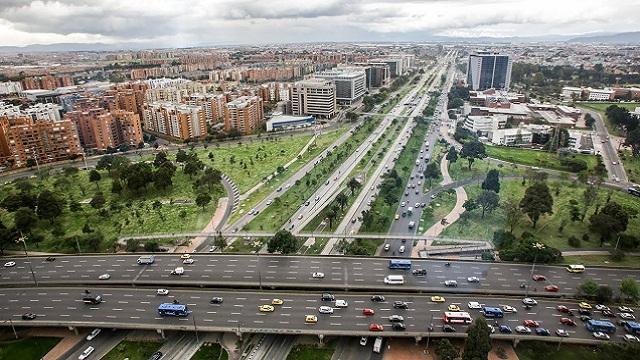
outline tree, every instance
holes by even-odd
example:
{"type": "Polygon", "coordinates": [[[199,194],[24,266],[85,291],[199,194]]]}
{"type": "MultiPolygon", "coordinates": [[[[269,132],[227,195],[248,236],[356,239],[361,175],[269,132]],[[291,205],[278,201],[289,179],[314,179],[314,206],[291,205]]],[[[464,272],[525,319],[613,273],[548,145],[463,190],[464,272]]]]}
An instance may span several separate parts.
{"type": "Polygon", "coordinates": [[[158,242],[154,240],[152,240],[144,243],[144,251],[149,252],[158,252],[161,250],[158,242]]]}
{"type": "Polygon", "coordinates": [[[351,122],[353,122],[357,120],[359,116],[359,115],[352,111],[348,111],[346,114],[346,119],[351,122]]]}
{"type": "Polygon", "coordinates": [[[463,207],[466,210],[464,211],[470,212],[478,208],[479,206],[479,205],[476,200],[472,199],[468,199],[464,202],[463,207]]]}
{"type": "Polygon", "coordinates": [[[341,212],[343,209],[344,211],[344,207],[348,202],[348,197],[342,192],[340,192],[336,197],[335,201],[340,205],[341,212]]]}
{"type": "Polygon", "coordinates": [[[490,332],[488,325],[483,317],[479,317],[474,320],[473,325],[470,325],[467,331],[467,338],[465,344],[462,360],[476,360],[487,359],[491,346],[490,332]]]}
{"type": "Polygon", "coordinates": [[[204,168],[204,163],[198,159],[196,158],[192,158],[194,159],[189,159],[184,167],[183,172],[188,175],[189,175],[190,178],[204,168]]]}
{"type": "Polygon", "coordinates": [[[167,156],[166,152],[162,151],[158,153],[157,153],[154,160],[154,167],[158,168],[168,162],[170,163],[170,161],[167,156]]]}
{"type": "Polygon", "coordinates": [[[520,208],[519,203],[517,199],[513,197],[509,197],[501,203],[501,207],[505,218],[505,223],[509,228],[509,232],[513,233],[514,228],[520,221],[524,215],[520,208]]]}
{"type": "Polygon", "coordinates": [[[173,183],[172,184],[172,179],[176,172],[176,168],[171,162],[167,161],[158,167],[155,172],[153,172],[152,179],[155,187],[161,190],[165,190],[172,187],[173,183]]]}
{"type": "Polygon", "coordinates": [[[583,283],[579,285],[577,289],[579,294],[586,297],[591,298],[595,296],[597,294],[598,290],[598,285],[593,279],[589,278],[588,278],[583,281],[583,283]]]}
{"type": "Polygon", "coordinates": [[[637,301],[640,297],[640,289],[635,279],[631,277],[625,277],[620,284],[620,291],[628,300],[637,301]]]}
{"type": "Polygon", "coordinates": [[[454,360],[458,358],[459,354],[458,348],[451,344],[449,339],[443,338],[445,339],[439,339],[434,342],[435,352],[438,357],[442,360],[454,360]]]}
{"type": "Polygon", "coordinates": [[[208,190],[211,191],[213,186],[220,183],[222,178],[222,174],[219,170],[211,168],[207,168],[199,179],[197,184],[202,187],[203,186],[207,187],[208,190]]]}
{"type": "Polygon", "coordinates": [[[520,207],[525,214],[529,217],[533,224],[534,229],[541,215],[553,213],[553,199],[546,184],[541,182],[537,182],[526,189],[524,197],[520,200],[520,207]]]}
{"type": "Polygon", "coordinates": [[[632,156],[635,157],[640,157],[640,127],[638,127],[633,130],[627,133],[626,139],[624,144],[631,147],[632,151],[632,156]]]}
{"type": "Polygon", "coordinates": [[[204,212],[204,208],[210,203],[212,199],[210,195],[206,193],[202,192],[203,193],[199,193],[196,198],[195,201],[198,206],[202,207],[202,208],[204,212]]]}
{"type": "Polygon", "coordinates": [[[268,241],[267,248],[267,252],[272,253],[278,251],[282,254],[287,254],[295,252],[297,249],[297,239],[289,231],[285,230],[280,230],[268,241]]]}
{"type": "Polygon", "coordinates": [[[91,207],[92,207],[95,209],[99,209],[103,207],[106,202],[106,200],[102,193],[98,193],[91,199],[90,203],[91,207]]]}
{"type": "Polygon", "coordinates": [[[584,208],[581,217],[581,221],[583,221],[589,208],[594,204],[598,197],[598,192],[596,188],[597,187],[590,185],[592,186],[589,186],[584,190],[583,197],[584,208]]]}
{"type": "Polygon", "coordinates": [[[327,211],[326,216],[328,218],[329,222],[329,229],[332,229],[333,227],[333,221],[337,216],[338,215],[334,208],[333,207],[327,211]]]}
{"type": "Polygon", "coordinates": [[[601,285],[600,287],[599,285],[595,295],[595,300],[599,303],[604,304],[610,302],[613,296],[613,292],[611,288],[609,286],[605,285],[601,285]]]}
{"type": "Polygon", "coordinates": [[[436,163],[430,162],[425,168],[424,172],[423,173],[424,177],[429,180],[429,187],[433,186],[432,185],[432,179],[436,179],[440,176],[440,172],[439,167],[436,163]]]}
{"type": "Polygon", "coordinates": [[[214,239],[213,245],[214,244],[218,249],[222,250],[221,251],[225,249],[227,245],[227,242],[225,238],[221,234],[217,234],[214,239]]]}
{"type": "Polygon", "coordinates": [[[482,184],[482,189],[494,191],[496,194],[500,192],[499,171],[495,169],[491,169],[487,174],[485,179],[482,184]]]}
{"type": "Polygon", "coordinates": [[[448,151],[446,157],[450,164],[456,162],[458,158],[458,153],[455,148],[454,146],[451,146],[448,151]]]}
{"type": "Polygon", "coordinates": [[[20,232],[28,233],[37,226],[38,218],[33,210],[29,208],[25,207],[21,207],[14,212],[14,224],[17,230],[22,231],[20,232]]]}
{"type": "Polygon", "coordinates": [[[591,115],[592,114],[586,113],[585,118],[585,125],[590,128],[592,128],[595,122],[595,118],[591,115]]]}
{"type": "Polygon", "coordinates": [[[184,150],[180,149],[179,149],[176,154],[176,162],[179,163],[185,163],[189,158],[187,154],[184,150]]]}
{"type": "Polygon", "coordinates": [[[355,190],[361,187],[361,183],[355,178],[352,178],[348,181],[347,186],[351,191],[353,194],[355,191],[355,190]]]}
{"type": "Polygon", "coordinates": [[[476,159],[483,159],[487,156],[485,146],[480,142],[476,140],[465,142],[460,152],[460,157],[467,159],[468,163],[468,169],[470,170],[473,163],[476,159]]]}
{"type": "Polygon", "coordinates": [[[482,207],[482,214],[481,218],[484,218],[485,212],[491,212],[496,209],[499,205],[499,198],[498,194],[491,190],[483,190],[476,200],[477,204],[482,207]]]}
{"type": "Polygon", "coordinates": [[[26,161],[26,165],[28,168],[32,168],[38,164],[34,158],[28,158],[26,161]]]}
{"type": "Polygon", "coordinates": [[[60,216],[63,212],[65,203],[64,199],[60,196],[48,190],[44,190],[38,195],[37,202],[37,214],[41,219],[45,219],[51,222],[56,218],[60,216]]]}
{"type": "Polygon", "coordinates": [[[627,228],[629,217],[629,215],[622,206],[615,202],[608,202],[598,213],[594,214],[590,217],[590,230],[599,234],[600,234],[600,244],[601,246],[619,233],[624,232],[627,228]]]}
{"type": "Polygon", "coordinates": [[[129,252],[135,252],[139,249],[140,243],[141,242],[137,239],[128,239],[126,242],[126,251],[129,252]]]}
{"type": "Polygon", "coordinates": [[[99,181],[101,180],[101,176],[99,172],[97,170],[93,169],[92,169],[89,174],[89,179],[90,181],[95,183],[96,185],[96,187],[99,191],[99,181]]]}
{"type": "Polygon", "coordinates": [[[126,171],[123,172],[122,176],[127,188],[134,193],[139,192],[147,187],[149,183],[153,182],[153,171],[151,165],[147,163],[143,162],[139,162],[127,166],[126,171]]]}

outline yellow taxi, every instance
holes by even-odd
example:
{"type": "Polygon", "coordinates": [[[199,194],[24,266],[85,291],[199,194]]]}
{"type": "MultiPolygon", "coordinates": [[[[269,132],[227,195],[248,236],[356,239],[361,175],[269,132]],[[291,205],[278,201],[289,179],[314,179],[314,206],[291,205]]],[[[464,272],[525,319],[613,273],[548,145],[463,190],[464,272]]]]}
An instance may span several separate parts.
{"type": "Polygon", "coordinates": [[[592,309],[592,307],[589,303],[585,302],[581,302],[578,304],[581,309],[592,309]]]}
{"type": "Polygon", "coordinates": [[[445,302],[445,298],[440,296],[432,296],[431,299],[432,302],[435,302],[440,303],[445,302]]]}
{"type": "Polygon", "coordinates": [[[309,324],[313,324],[317,323],[317,316],[315,315],[305,315],[305,323],[309,324]]]}
{"type": "Polygon", "coordinates": [[[272,300],[271,304],[274,305],[281,305],[283,304],[283,300],[282,299],[278,299],[276,298],[272,300]]]}
{"type": "Polygon", "coordinates": [[[259,311],[262,312],[272,312],[274,311],[274,307],[271,305],[260,305],[259,307],[259,311]]]}
{"type": "Polygon", "coordinates": [[[184,259],[188,259],[192,256],[191,255],[187,253],[183,253],[185,254],[182,254],[180,258],[184,260],[184,259]]]}
{"type": "Polygon", "coordinates": [[[457,312],[461,311],[460,307],[458,305],[452,304],[448,306],[448,311],[453,312],[457,312]]]}

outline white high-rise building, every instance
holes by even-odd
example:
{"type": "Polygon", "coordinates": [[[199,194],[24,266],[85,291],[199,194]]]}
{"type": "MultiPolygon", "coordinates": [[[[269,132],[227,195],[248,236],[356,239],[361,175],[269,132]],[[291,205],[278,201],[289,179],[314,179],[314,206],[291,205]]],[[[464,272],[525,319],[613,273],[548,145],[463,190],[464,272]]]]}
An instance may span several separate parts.
{"type": "Polygon", "coordinates": [[[330,118],[334,116],[336,111],[336,85],[330,80],[317,78],[314,78],[298,82],[291,88],[291,107],[293,115],[312,115],[324,118],[330,118]]]}
{"type": "Polygon", "coordinates": [[[470,55],[467,71],[467,84],[474,90],[484,90],[489,89],[508,90],[510,85],[512,62],[508,55],[484,52],[470,55]]]}
{"type": "Polygon", "coordinates": [[[336,102],[343,104],[351,104],[363,97],[366,91],[366,74],[363,68],[348,68],[338,68],[316,74],[316,78],[328,79],[334,82],[336,90],[336,102]]]}

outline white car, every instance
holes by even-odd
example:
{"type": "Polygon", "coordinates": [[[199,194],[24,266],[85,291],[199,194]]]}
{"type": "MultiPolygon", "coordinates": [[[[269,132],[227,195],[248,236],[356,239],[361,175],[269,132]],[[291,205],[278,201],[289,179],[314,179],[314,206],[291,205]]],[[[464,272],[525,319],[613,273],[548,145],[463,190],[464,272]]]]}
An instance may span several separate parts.
{"type": "Polygon", "coordinates": [[[182,267],[177,267],[170,273],[173,275],[180,275],[184,274],[184,268],[182,267]]]}
{"type": "Polygon", "coordinates": [[[624,341],[631,342],[640,342],[640,339],[636,336],[629,334],[625,334],[623,337],[624,341]]]}
{"type": "Polygon", "coordinates": [[[106,280],[110,279],[110,274],[106,273],[105,274],[101,274],[98,278],[100,280],[106,280]]]}
{"type": "Polygon", "coordinates": [[[328,306],[320,306],[318,310],[320,314],[333,314],[334,311],[332,307],[328,306]]]}
{"type": "Polygon", "coordinates": [[[95,350],[94,347],[90,346],[89,346],[80,354],[78,358],[79,360],[83,360],[89,357],[94,350],[95,350]]]}
{"type": "Polygon", "coordinates": [[[209,252],[214,252],[216,248],[215,246],[210,246],[209,248],[209,252]]]}
{"type": "Polygon", "coordinates": [[[312,275],[313,278],[319,278],[321,279],[325,277],[324,273],[320,272],[314,272],[312,275]]]}
{"type": "Polygon", "coordinates": [[[359,342],[361,346],[366,346],[368,338],[363,336],[362,338],[361,336],[360,342],[359,342]]]}
{"type": "Polygon", "coordinates": [[[522,325],[519,325],[515,327],[515,331],[518,333],[523,334],[529,334],[533,331],[528,327],[526,327],[522,325]]]}
{"type": "Polygon", "coordinates": [[[503,311],[506,313],[517,313],[517,309],[516,308],[509,305],[504,305],[503,307],[503,311]]]}
{"type": "Polygon", "coordinates": [[[164,289],[160,288],[159,290],[158,288],[156,294],[159,296],[165,296],[169,294],[169,290],[168,289],[164,289]]]}
{"type": "Polygon", "coordinates": [[[267,206],[271,205],[273,201],[272,199],[269,199],[266,203],[267,206]]]}
{"type": "Polygon", "coordinates": [[[602,340],[609,340],[610,338],[611,337],[607,334],[602,332],[593,332],[593,334],[592,334],[594,338],[602,340]]]}
{"type": "Polygon", "coordinates": [[[99,328],[97,328],[92,331],[91,332],[91,333],[87,335],[86,340],[89,341],[93,340],[101,331],[101,329],[99,328]]]}
{"type": "Polygon", "coordinates": [[[401,246],[400,247],[398,251],[400,252],[398,253],[404,253],[405,251],[405,246],[403,245],[401,246]]]}
{"type": "Polygon", "coordinates": [[[595,304],[595,309],[601,311],[606,310],[610,311],[610,308],[602,304],[597,304],[596,306],[595,304]]]}
{"type": "Polygon", "coordinates": [[[344,308],[348,307],[348,304],[346,300],[335,300],[335,307],[340,308],[344,308]]]}
{"type": "Polygon", "coordinates": [[[635,311],[631,308],[626,306],[619,306],[618,309],[621,312],[629,313],[633,313],[635,311]]]}
{"type": "Polygon", "coordinates": [[[481,307],[482,307],[480,303],[475,301],[471,301],[473,302],[468,302],[468,308],[471,309],[481,309],[481,307]]]}
{"type": "Polygon", "coordinates": [[[533,305],[537,305],[537,301],[531,298],[524,298],[522,301],[523,304],[532,306],[533,305]]]}
{"type": "Polygon", "coordinates": [[[194,263],[194,259],[192,258],[188,258],[190,259],[184,259],[182,263],[185,264],[192,264],[194,263]]]}
{"type": "Polygon", "coordinates": [[[634,320],[636,319],[634,315],[630,313],[620,313],[618,314],[622,319],[629,320],[634,320]]]}
{"type": "Polygon", "coordinates": [[[8,261],[10,262],[6,262],[4,265],[4,267],[12,267],[16,265],[17,264],[13,261],[8,261]]]}
{"type": "Polygon", "coordinates": [[[480,281],[481,280],[477,277],[473,276],[474,277],[468,277],[467,280],[468,282],[475,283],[479,283],[480,281]]]}

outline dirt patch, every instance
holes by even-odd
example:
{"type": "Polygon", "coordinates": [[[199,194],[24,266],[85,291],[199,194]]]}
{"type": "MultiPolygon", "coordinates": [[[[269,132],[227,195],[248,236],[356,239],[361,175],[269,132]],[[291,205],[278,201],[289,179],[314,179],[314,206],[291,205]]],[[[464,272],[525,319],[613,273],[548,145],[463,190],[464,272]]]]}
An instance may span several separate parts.
{"type": "MultiPolygon", "coordinates": [[[[425,353],[425,341],[416,344],[415,340],[411,339],[387,338],[385,344],[386,348],[384,354],[384,360],[436,360],[438,359],[434,356],[425,353]]],[[[432,350],[429,354],[433,354],[432,350]]]]}
{"type": "Polygon", "coordinates": [[[494,341],[492,349],[489,355],[488,360],[519,360],[517,355],[510,342],[494,341]],[[497,353],[499,348],[502,348],[506,357],[500,358],[497,353]]]}

